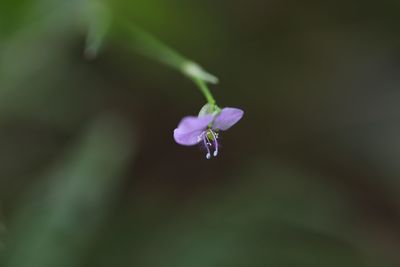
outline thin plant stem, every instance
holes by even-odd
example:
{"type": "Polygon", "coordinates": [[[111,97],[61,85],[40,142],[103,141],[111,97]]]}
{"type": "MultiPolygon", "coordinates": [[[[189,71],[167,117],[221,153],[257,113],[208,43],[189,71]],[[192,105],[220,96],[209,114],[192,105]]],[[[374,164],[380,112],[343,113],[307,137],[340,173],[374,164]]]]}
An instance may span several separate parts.
{"type": "Polygon", "coordinates": [[[195,83],[196,83],[200,90],[202,92],[208,103],[212,108],[215,106],[216,102],[209,89],[207,85],[203,80],[199,79],[193,79],[195,83]]]}
{"type": "Polygon", "coordinates": [[[206,83],[217,83],[218,79],[204,70],[196,63],[186,58],[146,31],[126,19],[118,19],[117,24],[122,34],[126,36],[133,43],[132,47],[138,52],[149,58],[153,59],[173,68],[177,70],[189,78],[195,83],[206,99],[209,104],[213,107],[215,106],[216,102],[209,89],[206,83]]]}

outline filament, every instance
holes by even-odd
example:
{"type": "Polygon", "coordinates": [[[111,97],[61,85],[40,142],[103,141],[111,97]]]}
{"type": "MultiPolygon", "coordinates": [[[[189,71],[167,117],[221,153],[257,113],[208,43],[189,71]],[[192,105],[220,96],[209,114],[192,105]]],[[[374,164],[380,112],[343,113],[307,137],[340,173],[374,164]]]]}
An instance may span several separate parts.
{"type": "Polygon", "coordinates": [[[207,136],[207,135],[206,131],[203,136],[203,141],[205,146],[207,150],[206,158],[209,159],[211,158],[211,155],[209,147],[208,147],[210,143],[209,144],[209,140],[207,136]],[[207,142],[206,140],[207,138],[207,142]]]}
{"type": "Polygon", "coordinates": [[[219,147],[217,139],[217,136],[212,130],[210,131],[212,135],[214,140],[214,144],[215,150],[213,154],[215,158],[218,154],[218,147],[219,147]]]}

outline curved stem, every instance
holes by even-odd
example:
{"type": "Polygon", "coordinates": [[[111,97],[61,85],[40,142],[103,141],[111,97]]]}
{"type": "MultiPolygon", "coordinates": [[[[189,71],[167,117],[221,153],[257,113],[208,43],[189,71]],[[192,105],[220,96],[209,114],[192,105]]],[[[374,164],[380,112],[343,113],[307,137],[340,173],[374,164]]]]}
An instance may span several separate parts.
{"type": "Polygon", "coordinates": [[[132,47],[138,52],[149,58],[156,60],[177,70],[192,80],[193,80],[203,94],[209,104],[213,107],[215,106],[216,102],[209,89],[207,86],[207,82],[212,83],[216,83],[219,81],[216,77],[202,69],[198,64],[186,58],[143,29],[126,19],[118,18],[116,25],[122,31],[119,33],[126,35],[133,45],[132,47]]]}
{"type": "Polygon", "coordinates": [[[183,65],[190,61],[174,50],[169,47],[154,36],[149,33],[128,20],[123,18],[118,18],[118,21],[116,21],[116,25],[121,32],[120,33],[124,35],[124,39],[128,40],[132,43],[132,47],[139,53],[147,57],[169,66],[180,71],[181,71],[183,65]]]}
{"type": "Polygon", "coordinates": [[[215,106],[216,102],[209,89],[204,81],[200,79],[193,79],[195,83],[196,83],[200,90],[202,92],[208,103],[209,104],[213,107],[215,106]]]}

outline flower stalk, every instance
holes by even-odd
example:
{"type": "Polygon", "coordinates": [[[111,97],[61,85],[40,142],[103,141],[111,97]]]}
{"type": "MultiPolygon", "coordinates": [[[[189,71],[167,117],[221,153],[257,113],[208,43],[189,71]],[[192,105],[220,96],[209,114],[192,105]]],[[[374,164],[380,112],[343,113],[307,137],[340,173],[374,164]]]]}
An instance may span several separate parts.
{"type": "Polygon", "coordinates": [[[176,51],[171,48],[151,34],[134,24],[128,20],[119,19],[121,21],[117,21],[117,25],[133,44],[133,48],[139,53],[147,57],[162,63],[180,72],[184,75],[192,80],[197,86],[206,99],[210,106],[215,107],[216,102],[206,83],[214,84],[218,83],[218,78],[204,70],[200,65],[193,61],[188,59],[176,51]]]}
{"type": "Polygon", "coordinates": [[[212,109],[214,109],[216,102],[209,89],[206,83],[202,80],[197,78],[196,80],[196,78],[192,80],[196,83],[200,90],[203,94],[211,108],[212,109]]]}

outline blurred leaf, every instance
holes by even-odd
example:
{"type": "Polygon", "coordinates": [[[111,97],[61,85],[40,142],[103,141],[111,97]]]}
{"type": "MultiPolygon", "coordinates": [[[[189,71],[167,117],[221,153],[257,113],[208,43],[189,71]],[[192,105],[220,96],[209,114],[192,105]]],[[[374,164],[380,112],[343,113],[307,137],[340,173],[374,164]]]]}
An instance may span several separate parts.
{"type": "MultiPolygon", "coordinates": [[[[94,258],[93,266],[108,266],[116,261],[121,266],[148,266],[152,267],[165,266],[177,267],[218,266],[346,266],[379,266],[366,264],[368,257],[356,241],[357,234],[351,234],[355,226],[345,220],[348,213],[354,212],[354,207],[348,205],[348,199],[330,184],[324,184],[323,180],[317,175],[273,164],[267,160],[246,168],[241,167],[240,173],[235,174],[237,185],[229,185],[204,195],[195,202],[186,203],[185,207],[190,207],[171,217],[156,217],[163,212],[155,209],[144,212],[136,211],[135,215],[140,216],[141,224],[135,217],[119,218],[112,230],[105,238],[107,245],[98,244],[103,256],[94,258]],[[109,244],[118,244],[118,251],[110,250],[109,244]]],[[[387,262],[383,258],[380,263],[387,262]]]]}
{"type": "Polygon", "coordinates": [[[16,267],[79,266],[82,254],[91,242],[103,222],[106,215],[113,206],[113,200],[120,185],[122,174],[132,150],[131,133],[124,124],[112,117],[101,119],[94,124],[85,136],[82,141],[78,143],[68,157],[64,160],[59,162],[46,177],[44,184],[40,184],[33,193],[24,200],[11,227],[10,235],[7,242],[7,247],[3,266],[16,267]]]}
{"type": "Polygon", "coordinates": [[[34,1],[30,0],[2,0],[0,3],[0,44],[3,38],[16,31],[19,26],[24,22],[32,6],[34,1]]]}
{"type": "Polygon", "coordinates": [[[98,1],[88,1],[87,8],[87,15],[86,15],[88,27],[88,33],[86,39],[85,55],[88,59],[92,59],[97,56],[105,41],[106,36],[110,27],[112,16],[111,12],[106,5],[98,1]]]}
{"type": "MultiPolygon", "coordinates": [[[[138,223],[136,218],[120,218],[113,231],[106,239],[108,244],[118,242],[118,251],[112,250],[111,254],[96,259],[93,266],[106,266],[112,262],[120,262],[122,266],[214,266],[392,266],[396,266],[396,260],[376,250],[379,246],[372,243],[374,239],[366,240],[362,235],[358,221],[352,220],[350,216],[360,217],[359,211],[348,196],[335,184],[317,174],[283,165],[276,165],[267,160],[262,160],[253,166],[240,167],[241,171],[234,175],[236,184],[217,189],[213,193],[209,192],[195,202],[186,203],[185,206],[191,208],[182,210],[179,214],[169,218],[157,217],[162,212],[155,209],[142,213],[134,213],[140,216],[142,223],[138,223]]],[[[102,251],[109,251],[109,245],[104,247],[100,245],[102,251]]]]}

